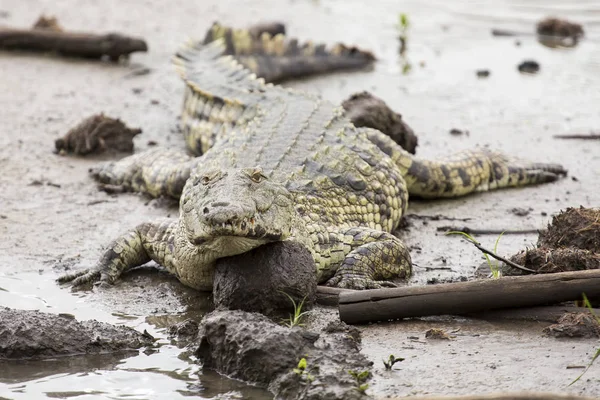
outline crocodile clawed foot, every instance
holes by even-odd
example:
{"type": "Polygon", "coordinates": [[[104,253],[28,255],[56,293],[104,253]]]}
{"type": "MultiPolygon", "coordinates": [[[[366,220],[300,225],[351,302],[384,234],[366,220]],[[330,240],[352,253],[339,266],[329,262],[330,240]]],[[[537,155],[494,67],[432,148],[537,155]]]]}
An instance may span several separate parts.
{"type": "Polygon", "coordinates": [[[76,272],[63,275],[57,278],[56,281],[62,284],[70,282],[72,290],[82,289],[89,285],[90,286],[103,288],[107,285],[110,286],[109,277],[101,272],[103,271],[98,268],[88,268],[76,272]]]}

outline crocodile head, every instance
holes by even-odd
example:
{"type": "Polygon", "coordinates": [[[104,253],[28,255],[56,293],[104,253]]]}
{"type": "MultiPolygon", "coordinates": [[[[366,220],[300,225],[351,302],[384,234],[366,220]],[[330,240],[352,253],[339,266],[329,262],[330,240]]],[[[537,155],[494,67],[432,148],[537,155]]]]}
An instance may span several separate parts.
{"type": "Polygon", "coordinates": [[[231,169],[225,170],[207,168],[209,169],[197,169],[185,185],[180,202],[180,219],[189,242],[206,251],[218,252],[220,257],[243,253],[268,242],[281,241],[291,236],[295,221],[295,213],[291,193],[281,184],[268,179],[260,168],[231,169]]]}

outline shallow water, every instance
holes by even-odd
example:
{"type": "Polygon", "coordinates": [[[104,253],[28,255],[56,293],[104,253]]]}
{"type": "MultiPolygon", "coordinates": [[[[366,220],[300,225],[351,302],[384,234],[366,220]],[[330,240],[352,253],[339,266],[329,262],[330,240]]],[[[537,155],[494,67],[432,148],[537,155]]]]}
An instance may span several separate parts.
{"type": "MultiPolygon", "coordinates": [[[[599,204],[600,142],[552,140],[552,134],[583,133],[600,129],[600,1],[383,1],[366,3],[358,0],[232,1],[164,2],[153,0],[87,2],[84,6],[74,0],[0,0],[0,10],[11,13],[1,24],[27,27],[43,12],[55,14],[66,28],[95,31],[122,31],[147,38],[151,52],[133,55],[131,67],[0,52],[0,71],[3,89],[0,93],[0,192],[0,305],[16,308],[71,313],[79,319],[92,318],[147,331],[159,339],[160,351],[121,359],[109,356],[26,363],[0,363],[0,397],[20,399],[48,397],[162,399],[195,396],[209,398],[234,390],[251,399],[270,398],[266,392],[198,369],[195,363],[178,357],[181,351],[169,343],[165,331],[166,326],[189,317],[200,318],[211,304],[206,295],[187,290],[166,275],[144,271],[127,276],[123,283],[105,292],[72,292],[53,283],[66,264],[77,268],[92,264],[105,244],[122,231],[147,219],[177,212],[131,194],[114,197],[98,192],[85,171],[97,161],[58,157],[50,153],[54,140],[85,116],[101,111],[145,129],[136,139],[136,150],[145,149],[150,139],[162,146],[181,147],[183,142],[175,129],[183,88],[167,60],[186,36],[200,37],[214,19],[237,26],[275,19],[287,22],[290,35],[330,43],[342,41],[373,50],[379,59],[372,71],[331,75],[287,84],[320,93],[326,98],[339,102],[355,91],[369,90],[400,112],[419,137],[418,154],[432,158],[477,145],[487,145],[524,158],[563,163],[575,178],[540,187],[481,194],[451,201],[411,202],[409,213],[467,218],[470,227],[505,229],[542,228],[562,207],[599,204]],[[539,44],[535,37],[495,38],[489,32],[493,28],[533,32],[535,22],[548,15],[559,15],[584,24],[588,38],[574,48],[552,49],[539,44]],[[399,56],[396,26],[400,11],[409,16],[408,49],[405,57],[399,56]],[[525,59],[535,59],[542,65],[539,75],[518,74],[516,66],[525,59]],[[530,215],[520,218],[509,212],[514,207],[532,207],[530,215]],[[130,76],[140,65],[152,69],[149,75],[130,76]],[[34,180],[50,181],[61,187],[28,185],[34,180]],[[490,69],[490,78],[477,79],[476,69],[490,69]],[[450,136],[451,127],[469,131],[469,135],[450,136]]],[[[539,340],[535,325],[506,331],[487,324],[471,328],[483,330],[488,339],[481,341],[474,334],[454,343],[452,352],[445,352],[443,345],[414,347],[406,337],[422,332],[420,325],[387,324],[364,328],[363,350],[378,366],[389,351],[408,351],[414,359],[402,365],[399,375],[389,375],[379,369],[371,389],[374,394],[465,393],[504,389],[561,390],[600,396],[599,369],[588,371],[588,383],[565,388],[580,370],[565,370],[565,365],[589,362],[593,342],[539,340]],[[494,356],[500,368],[482,369],[494,356]],[[453,368],[435,368],[442,362],[453,368]]],[[[417,220],[402,236],[412,246],[416,272],[413,283],[470,276],[482,259],[480,253],[462,241],[437,234],[435,228],[455,221],[432,221],[425,225],[417,220]]],[[[535,240],[535,235],[505,235],[499,245],[503,254],[510,254],[535,240]]],[[[494,236],[481,241],[493,244],[494,236]]]]}

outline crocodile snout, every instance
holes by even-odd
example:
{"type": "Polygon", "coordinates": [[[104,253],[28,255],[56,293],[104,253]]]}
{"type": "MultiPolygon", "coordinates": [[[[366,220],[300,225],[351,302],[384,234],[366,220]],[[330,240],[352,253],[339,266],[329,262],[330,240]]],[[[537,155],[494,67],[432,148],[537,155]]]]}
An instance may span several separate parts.
{"type": "Polygon", "coordinates": [[[246,217],[246,214],[242,207],[230,204],[226,202],[215,202],[208,205],[203,208],[203,215],[207,223],[210,225],[234,224],[246,217]]]}

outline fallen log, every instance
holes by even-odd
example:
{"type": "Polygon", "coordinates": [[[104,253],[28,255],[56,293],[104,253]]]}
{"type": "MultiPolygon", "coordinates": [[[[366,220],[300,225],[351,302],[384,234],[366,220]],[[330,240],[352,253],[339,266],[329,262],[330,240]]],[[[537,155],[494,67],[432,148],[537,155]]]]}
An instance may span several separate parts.
{"type": "Polygon", "coordinates": [[[433,315],[463,314],[496,309],[534,306],[581,299],[583,292],[590,296],[597,296],[600,291],[600,270],[587,270],[581,271],[508,277],[496,279],[433,285],[422,287],[410,287],[370,290],[339,293],[339,307],[340,319],[345,322],[351,324],[433,315]]]}
{"type": "Polygon", "coordinates": [[[63,31],[55,18],[47,18],[42,16],[31,29],[0,28],[0,49],[9,50],[19,50],[45,52],[52,52],[71,57],[96,58],[108,57],[113,61],[118,61],[121,56],[127,56],[131,53],[138,51],[148,51],[147,43],[142,39],[123,35],[116,33],[110,33],[101,35],[89,33],[63,31]]]}

